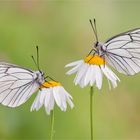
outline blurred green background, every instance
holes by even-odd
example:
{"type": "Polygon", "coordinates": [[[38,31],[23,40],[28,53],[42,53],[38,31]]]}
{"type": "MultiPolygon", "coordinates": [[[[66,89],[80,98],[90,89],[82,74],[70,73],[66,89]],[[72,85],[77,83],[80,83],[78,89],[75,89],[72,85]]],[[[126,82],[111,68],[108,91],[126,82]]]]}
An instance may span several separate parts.
{"type": "MultiPolygon", "coordinates": [[[[0,0],[0,60],[12,63],[32,69],[36,69],[30,56],[36,54],[35,46],[38,45],[40,50],[40,62],[43,71],[61,82],[67,91],[73,95],[75,107],[73,110],[68,109],[66,113],[62,112],[56,107],[55,110],[55,133],[54,140],[90,140],[89,107],[89,87],[82,89],[78,86],[74,86],[73,82],[74,75],[69,77],[65,75],[67,69],[64,69],[65,64],[83,58],[90,50],[94,42],[93,32],[89,23],[89,19],[96,18],[97,22],[98,34],[100,40],[103,41],[112,36],[119,33],[136,27],[140,27],[140,0],[95,0],[91,1],[81,0],[50,0],[38,1],[30,0],[14,1],[0,0]]],[[[109,91],[107,81],[104,79],[103,87],[101,91],[95,89],[93,110],[94,114],[94,140],[136,140],[140,139],[140,74],[130,77],[125,76],[117,73],[121,80],[116,89],[109,91]]],[[[44,108],[42,108],[37,112],[30,112],[30,107],[36,95],[36,92],[26,103],[19,107],[14,109],[2,106],[0,106],[0,139],[6,140],[35,139],[49,139],[50,127],[50,116],[46,115],[44,108]]]]}

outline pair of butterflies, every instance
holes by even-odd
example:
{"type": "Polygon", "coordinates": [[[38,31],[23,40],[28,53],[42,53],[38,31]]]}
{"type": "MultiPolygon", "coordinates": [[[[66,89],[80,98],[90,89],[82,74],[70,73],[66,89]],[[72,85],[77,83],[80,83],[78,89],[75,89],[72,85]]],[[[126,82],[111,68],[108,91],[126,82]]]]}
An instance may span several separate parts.
{"type": "MultiPolygon", "coordinates": [[[[104,43],[102,43],[98,42],[95,20],[94,21],[94,27],[91,23],[96,38],[96,42],[91,52],[94,51],[94,55],[96,54],[102,56],[100,57],[104,57],[107,62],[114,68],[119,72],[128,75],[133,75],[139,72],[140,72],[140,28],[135,29],[122,33],[110,38],[104,43]]],[[[40,86],[44,83],[46,78],[41,70],[35,71],[30,70],[16,65],[5,63],[0,62],[0,103],[6,106],[12,107],[16,107],[19,106],[27,101],[35,91],[39,89],[40,86]]]]}

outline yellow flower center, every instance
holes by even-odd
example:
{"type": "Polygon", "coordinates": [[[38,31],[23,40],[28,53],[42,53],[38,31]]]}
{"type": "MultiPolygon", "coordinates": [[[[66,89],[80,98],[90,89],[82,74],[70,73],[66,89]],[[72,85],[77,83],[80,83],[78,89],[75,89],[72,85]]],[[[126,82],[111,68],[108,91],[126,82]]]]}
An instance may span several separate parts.
{"type": "Polygon", "coordinates": [[[45,82],[40,86],[41,90],[43,88],[48,88],[57,86],[61,86],[61,83],[54,81],[47,81],[49,82],[45,82]]]}
{"type": "Polygon", "coordinates": [[[97,65],[101,66],[99,65],[104,65],[105,64],[105,60],[101,57],[97,55],[92,56],[94,55],[89,55],[84,59],[85,63],[97,65]]]}

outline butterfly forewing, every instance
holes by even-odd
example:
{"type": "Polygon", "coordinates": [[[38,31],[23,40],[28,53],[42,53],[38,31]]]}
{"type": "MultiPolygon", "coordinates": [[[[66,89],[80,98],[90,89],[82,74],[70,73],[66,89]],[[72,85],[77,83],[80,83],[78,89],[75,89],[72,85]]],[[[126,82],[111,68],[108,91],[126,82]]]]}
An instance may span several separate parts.
{"type": "Polygon", "coordinates": [[[38,89],[40,85],[37,83],[36,78],[35,72],[32,71],[15,65],[4,63],[0,63],[0,103],[6,106],[12,107],[16,107],[22,104],[27,101],[34,92],[38,89]]]}
{"type": "Polygon", "coordinates": [[[104,47],[106,52],[105,53],[105,57],[108,63],[112,66],[118,71],[121,73],[128,75],[133,75],[136,73],[140,72],[140,30],[138,27],[137,29],[131,30],[127,32],[123,33],[120,34],[113,37],[109,39],[105,42],[104,47]]]}

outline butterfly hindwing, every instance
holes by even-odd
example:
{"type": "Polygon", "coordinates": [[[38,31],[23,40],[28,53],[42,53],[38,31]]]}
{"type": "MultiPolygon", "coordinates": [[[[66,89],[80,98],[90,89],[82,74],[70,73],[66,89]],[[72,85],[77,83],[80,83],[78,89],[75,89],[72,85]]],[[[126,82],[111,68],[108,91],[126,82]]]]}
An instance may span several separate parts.
{"type": "Polygon", "coordinates": [[[32,94],[39,88],[39,84],[35,81],[34,74],[34,72],[30,70],[23,68],[20,67],[15,65],[4,63],[0,63],[0,103],[6,106],[12,107],[16,107],[22,104],[27,101],[32,94]]]}
{"type": "Polygon", "coordinates": [[[105,58],[106,58],[108,63],[112,66],[118,71],[121,73],[128,75],[133,75],[139,72],[140,72],[140,30],[138,27],[137,29],[131,30],[127,32],[123,33],[122,33],[111,38],[107,40],[104,44],[104,48],[106,49],[105,58]]]}

